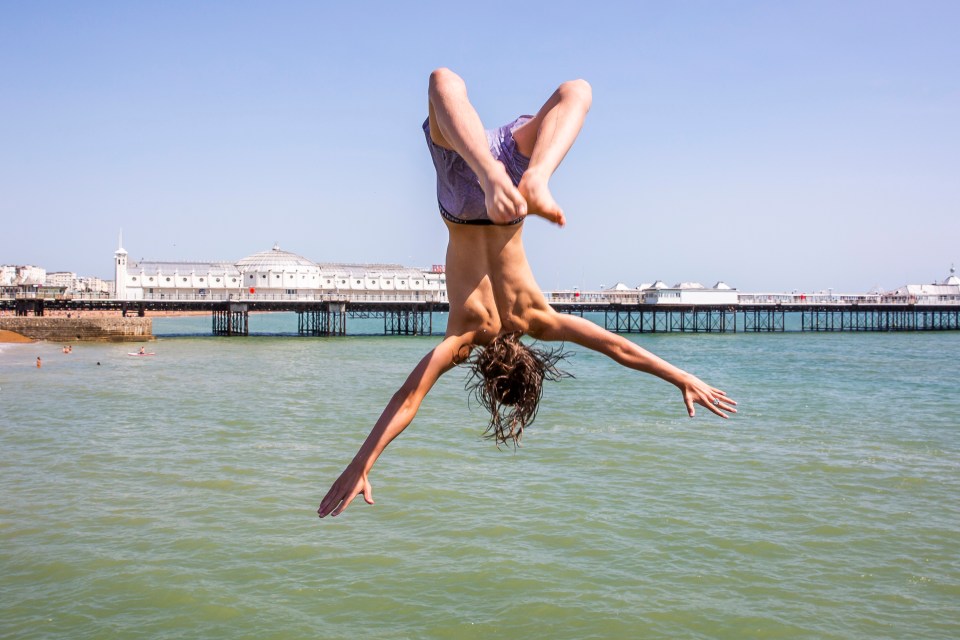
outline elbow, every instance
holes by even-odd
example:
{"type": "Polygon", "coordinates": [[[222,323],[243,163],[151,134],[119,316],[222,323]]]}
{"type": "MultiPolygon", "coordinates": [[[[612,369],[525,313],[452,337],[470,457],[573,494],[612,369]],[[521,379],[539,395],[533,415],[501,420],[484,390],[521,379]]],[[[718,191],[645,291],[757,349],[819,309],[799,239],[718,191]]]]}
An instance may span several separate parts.
{"type": "Polygon", "coordinates": [[[416,388],[406,385],[404,385],[394,393],[391,399],[390,404],[396,414],[408,415],[415,412],[419,404],[419,400],[416,388]]]}
{"type": "Polygon", "coordinates": [[[621,336],[615,336],[608,342],[607,349],[611,358],[621,365],[629,366],[633,360],[634,351],[632,350],[633,344],[621,336]]]}

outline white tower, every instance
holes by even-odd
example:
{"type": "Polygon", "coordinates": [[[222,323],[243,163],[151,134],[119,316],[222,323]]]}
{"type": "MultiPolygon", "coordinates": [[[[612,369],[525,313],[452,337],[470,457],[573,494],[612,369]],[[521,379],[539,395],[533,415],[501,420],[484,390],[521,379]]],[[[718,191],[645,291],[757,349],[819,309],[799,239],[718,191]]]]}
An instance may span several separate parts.
{"type": "Polygon", "coordinates": [[[128,254],[122,247],[122,230],[120,233],[118,248],[115,254],[115,277],[114,298],[120,300],[124,300],[128,299],[126,283],[127,275],[127,266],[128,254]]]}

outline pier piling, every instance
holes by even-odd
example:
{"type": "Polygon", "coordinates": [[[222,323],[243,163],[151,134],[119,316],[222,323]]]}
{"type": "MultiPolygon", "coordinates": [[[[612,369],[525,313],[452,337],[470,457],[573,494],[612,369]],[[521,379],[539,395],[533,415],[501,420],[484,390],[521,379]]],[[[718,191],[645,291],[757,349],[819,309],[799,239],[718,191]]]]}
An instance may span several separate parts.
{"type": "Polygon", "coordinates": [[[342,302],[332,301],[320,305],[297,309],[298,321],[298,333],[302,336],[344,336],[346,332],[346,303],[342,302]]]}
{"type": "Polygon", "coordinates": [[[223,336],[249,335],[249,327],[248,323],[249,307],[246,303],[226,302],[215,306],[212,312],[213,334],[223,336]]]}

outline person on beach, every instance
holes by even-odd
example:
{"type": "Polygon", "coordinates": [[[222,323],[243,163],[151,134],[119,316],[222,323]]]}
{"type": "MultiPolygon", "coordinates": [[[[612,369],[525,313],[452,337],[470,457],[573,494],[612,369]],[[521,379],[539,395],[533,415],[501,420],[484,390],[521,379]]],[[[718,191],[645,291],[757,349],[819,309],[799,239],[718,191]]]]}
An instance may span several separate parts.
{"type": "Polygon", "coordinates": [[[525,428],[535,419],[544,381],[566,376],[557,366],[563,354],[527,345],[519,339],[525,335],[544,341],[569,341],[606,355],[621,365],[662,378],[678,387],[690,417],[697,403],[723,418],[736,411],[736,402],[723,391],[670,364],[628,340],[581,317],[558,313],[548,305],[525,257],[522,236],[524,219],[534,214],[562,227],[566,216],[551,194],[548,182],[578,135],[592,102],[592,89],[585,80],[563,82],[534,116],[522,116],[497,130],[485,131],[479,117],[469,101],[464,81],[449,69],[438,69],[429,76],[428,115],[423,127],[437,173],[439,210],[450,234],[446,257],[447,291],[450,310],[445,338],[420,361],[387,405],[357,454],[329,489],[318,509],[318,516],[339,515],[360,494],[368,504],[374,504],[369,472],[384,448],[410,424],[424,398],[441,375],[464,362],[471,367],[473,378],[468,387],[491,414],[486,434],[500,443],[519,444],[525,428]]]}

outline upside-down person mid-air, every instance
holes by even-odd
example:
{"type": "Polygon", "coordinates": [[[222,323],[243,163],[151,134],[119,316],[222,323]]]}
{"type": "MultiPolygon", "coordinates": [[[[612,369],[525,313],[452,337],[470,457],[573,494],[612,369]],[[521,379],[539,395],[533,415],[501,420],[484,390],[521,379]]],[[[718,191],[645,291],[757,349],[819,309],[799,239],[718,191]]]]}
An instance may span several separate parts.
{"type": "Polygon", "coordinates": [[[553,198],[547,184],[579,133],[593,96],[589,84],[581,79],[563,83],[534,116],[522,116],[501,128],[486,131],[469,101],[464,81],[449,69],[438,69],[429,76],[429,116],[423,127],[437,173],[439,209],[449,233],[446,261],[446,281],[450,312],[444,340],[420,361],[394,395],[357,453],[321,501],[318,516],[339,515],[360,494],[373,505],[369,471],[386,446],[411,423],[423,399],[440,376],[462,362],[471,365],[474,376],[473,391],[492,415],[487,433],[499,443],[518,443],[525,428],[535,418],[544,380],[558,379],[564,374],[555,367],[561,355],[522,343],[523,334],[542,341],[569,341],[606,355],[621,365],[659,377],[679,387],[690,417],[698,403],[724,419],[736,411],[736,402],[721,391],[652,354],[632,342],[580,317],[557,313],[546,302],[528,264],[522,241],[524,218],[535,214],[563,227],[566,216],[553,198]]]}

